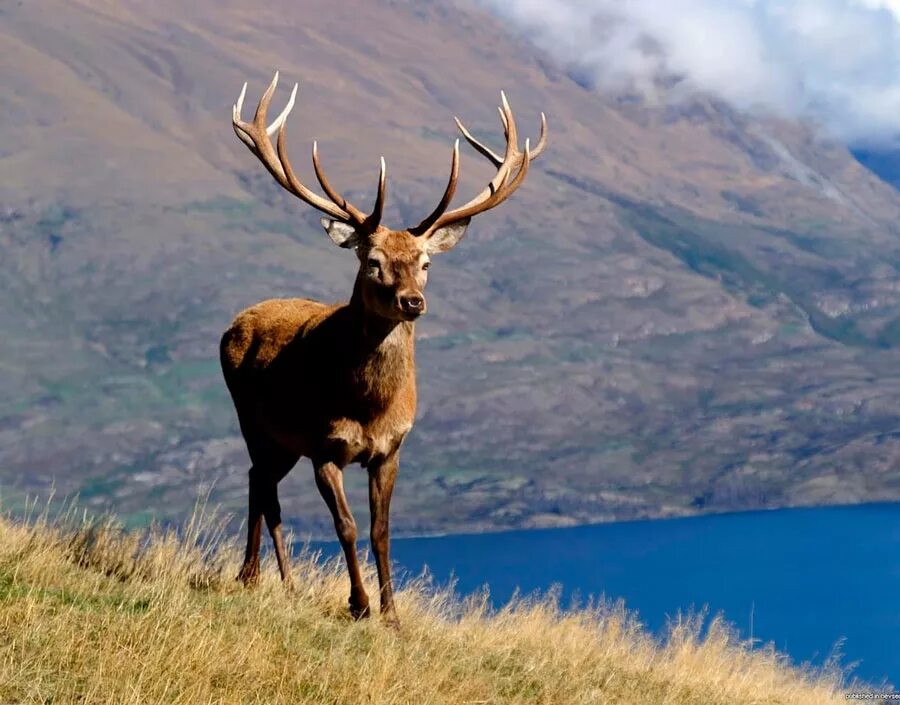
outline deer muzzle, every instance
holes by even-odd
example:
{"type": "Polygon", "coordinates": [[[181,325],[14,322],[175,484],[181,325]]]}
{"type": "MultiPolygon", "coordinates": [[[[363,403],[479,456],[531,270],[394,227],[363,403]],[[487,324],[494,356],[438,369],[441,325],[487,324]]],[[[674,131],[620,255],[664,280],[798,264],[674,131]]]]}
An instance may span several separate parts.
{"type": "Polygon", "coordinates": [[[413,320],[426,313],[426,302],[424,297],[418,293],[406,293],[397,295],[397,304],[404,318],[408,320],[413,320]]]}

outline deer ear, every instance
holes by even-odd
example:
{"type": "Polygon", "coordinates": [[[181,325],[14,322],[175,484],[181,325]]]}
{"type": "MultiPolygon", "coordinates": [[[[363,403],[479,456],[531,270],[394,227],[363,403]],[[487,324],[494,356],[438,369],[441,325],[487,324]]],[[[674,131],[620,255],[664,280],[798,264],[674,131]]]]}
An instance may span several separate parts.
{"type": "Polygon", "coordinates": [[[462,238],[470,221],[470,218],[466,218],[455,223],[438,229],[431,234],[428,239],[425,246],[426,251],[430,254],[440,253],[445,252],[453,248],[462,238]]]}
{"type": "Polygon", "coordinates": [[[321,217],[320,222],[331,239],[336,244],[341,247],[351,249],[357,247],[359,243],[359,234],[354,226],[347,223],[333,220],[326,217],[321,217]]]}

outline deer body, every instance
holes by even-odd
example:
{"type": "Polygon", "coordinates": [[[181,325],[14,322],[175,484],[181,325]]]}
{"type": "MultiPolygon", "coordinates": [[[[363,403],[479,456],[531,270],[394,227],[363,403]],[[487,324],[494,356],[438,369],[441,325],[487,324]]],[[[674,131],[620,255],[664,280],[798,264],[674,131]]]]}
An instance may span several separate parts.
{"type": "Polygon", "coordinates": [[[344,465],[358,461],[365,467],[370,460],[396,451],[414,421],[416,397],[412,323],[389,324],[375,320],[368,331],[364,315],[351,304],[329,306],[302,298],[264,301],[240,313],[222,338],[221,355],[223,370],[245,432],[265,437],[296,457],[318,458],[332,455],[344,465]]]}
{"type": "Polygon", "coordinates": [[[333,242],[356,252],[360,267],[349,303],[329,305],[306,299],[272,299],[240,312],[222,338],[219,356],[251,460],[247,548],[238,578],[251,585],[258,577],[262,521],[268,526],[283,581],[290,584],[291,576],[283,536],[277,485],[302,456],[312,460],[317,487],[330,510],[351,576],[350,611],[356,619],[370,614],[356,551],[357,528],[343,489],[343,469],[356,462],[368,470],[372,546],[378,573],[382,616],[396,624],[389,557],[389,505],[398,470],[400,446],[413,425],[416,407],[414,340],[415,320],[426,312],[424,293],[431,255],[448,250],[461,239],[472,216],[498,205],[522,183],[530,162],[544,148],[546,124],[542,115],[541,139],[533,153],[526,139],[524,154],[518,150],[515,121],[504,95],[501,116],[507,139],[506,154],[501,158],[479,142],[457,121],[464,138],[499,168],[495,177],[481,193],[461,207],[448,211],[456,186],[459,162],[458,139],[454,147],[450,178],[438,207],[419,225],[405,230],[390,230],[380,224],[385,192],[385,168],[382,160],[376,209],[368,216],[348,202],[328,182],[313,145],[313,167],[328,200],[312,192],[296,178],[286,154],[284,124],[296,98],[296,85],[286,109],[267,127],[266,113],[277,83],[277,72],[249,124],[239,118],[247,84],[234,108],[233,123],[237,135],[263,163],[282,187],[327,214],[321,223],[333,242]],[[277,151],[270,138],[277,132],[277,151]]]}

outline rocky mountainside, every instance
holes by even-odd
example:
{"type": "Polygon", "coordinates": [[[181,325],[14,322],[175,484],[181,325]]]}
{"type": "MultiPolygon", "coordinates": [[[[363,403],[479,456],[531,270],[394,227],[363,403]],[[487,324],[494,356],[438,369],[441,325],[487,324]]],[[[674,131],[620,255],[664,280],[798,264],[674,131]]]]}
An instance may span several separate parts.
{"type": "MultiPolygon", "coordinates": [[[[309,144],[316,138],[331,178],[355,201],[371,201],[381,153],[389,166],[388,225],[411,225],[432,208],[446,181],[456,113],[494,145],[502,138],[494,105],[505,88],[526,135],[537,133],[539,111],[548,113],[551,143],[514,199],[474,222],[463,244],[432,267],[428,316],[419,326],[420,418],[406,445],[395,502],[397,531],[422,532],[547,525],[743,508],[900,498],[900,382],[897,347],[900,342],[900,194],[858,163],[845,148],[805,125],[743,114],[708,96],[651,106],[638,97],[589,91],[508,27],[471,2],[278,0],[262,8],[229,2],[48,0],[0,6],[0,292],[0,476],[7,504],[29,492],[79,493],[83,504],[112,507],[136,521],[181,516],[203,482],[226,507],[242,512],[248,463],[216,361],[219,334],[239,309],[271,295],[342,299],[351,289],[355,259],[329,242],[309,208],[284,194],[232,134],[229,109],[245,79],[253,104],[275,70],[302,87],[287,135],[295,166],[310,182],[309,144]]],[[[284,481],[284,511],[303,531],[330,533],[330,520],[304,464],[284,481]]],[[[491,167],[469,151],[462,157],[461,199],[482,186],[491,167]]],[[[352,502],[365,507],[363,473],[348,471],[352,502]]]]}

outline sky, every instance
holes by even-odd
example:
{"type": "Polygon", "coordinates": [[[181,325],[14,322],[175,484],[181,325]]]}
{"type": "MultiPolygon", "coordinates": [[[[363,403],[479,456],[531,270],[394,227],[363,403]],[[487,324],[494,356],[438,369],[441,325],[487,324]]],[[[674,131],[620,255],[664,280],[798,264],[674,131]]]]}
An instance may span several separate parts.
{"type": "Polygon", "coordinates": [[[699,92],[714,94],[742,109],[762,111],[814,121],[840,140],[857,147],[900,147],[900,0],[482,0],[520,27],[537,45],[557,58],[585,83],[598,88],[638,90],[650,101],[673,100],[699,92]],[[660,78],[670,87],[662,92],[660,78]]]}

